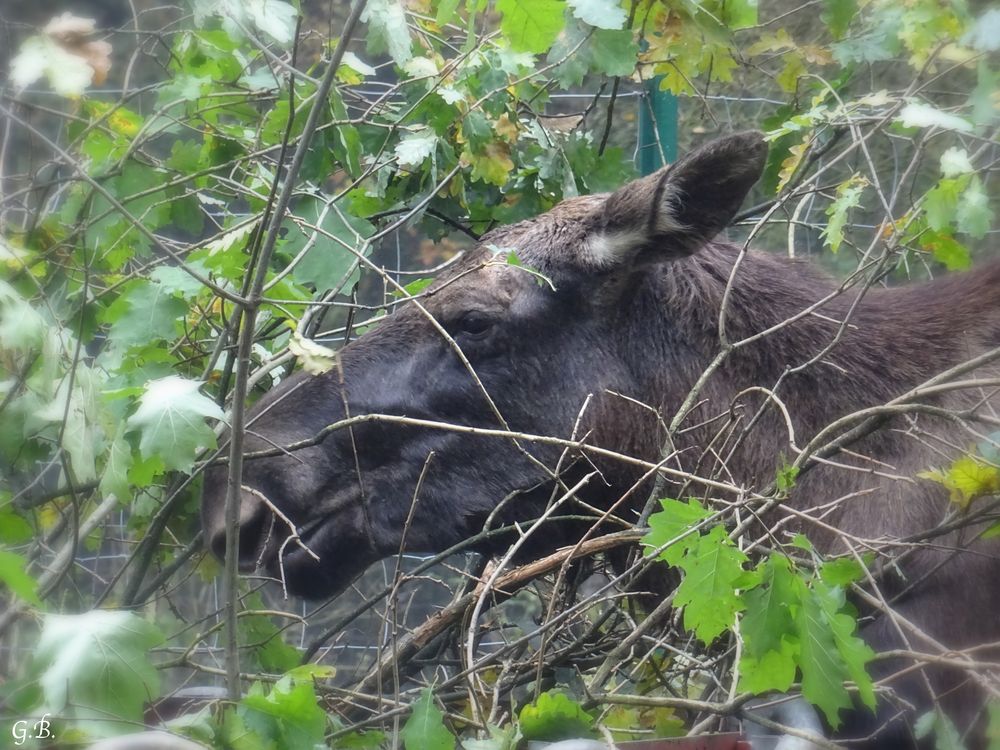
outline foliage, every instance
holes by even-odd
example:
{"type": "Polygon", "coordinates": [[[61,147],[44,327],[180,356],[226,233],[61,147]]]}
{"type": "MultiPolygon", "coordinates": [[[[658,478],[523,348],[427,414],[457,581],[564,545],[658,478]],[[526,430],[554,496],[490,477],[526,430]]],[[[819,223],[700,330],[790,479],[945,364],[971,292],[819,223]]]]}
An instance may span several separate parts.
{"type": "Polygon", "coordinates": [[[979,456],[970,454],[957,458],[946,471],[934,470],[923,472],[919,476],[939,483],[949,490],[951,502],[965,510],[975,498],[1000,493],[1000,470],[993,464],[984,460],[979,456]]]}
{"type": "Polygon", "coordinates": [[[593,718],[578,703],[559,691],[548,691],[543,693],[532,703],[523,707],[519,715],[519,725],[524,737],[530,740],[554,742],[565,739],[592,736],[593,718]]]}
{"type": "Polygon", "coordinates": [[[854,175],[837,187],[836,197],[827,210],[829,220],[824,235],[831,252],[837,253],[844,238],[844,228],[849,210],[860,206],[862,194],[867,186],[867,182],[864,178],[854,175]]]}
{"type": "MultiPolygon", "coordinates": [[[[0,222],[0,592],[12,613],[0,619],[0,633],[16,645],[37,640],[37,656],[11,666],[4,699],[28,716],[52,710],[78,740],[125,731],[142,718],[142,705],[194,676],[212,678],[218,669],[207,657],[221,628],[210,593],[219,566],[201,556],[196,502],[200,480],[231,410],[237,336],[250,277],[260,270],[265,284],[253,331],[251,398],[284,378],[295,359],[310,373],[332,368],[338,346],[404,299],[427,290],[429,272],[460,248],[454,228],[473,234],[533,216],[569,196],[611,190],[632,175],[635,111],[624,97],[647,84],[683,97],[685,146],[708,129],[763,127],[772,146],[759,204],[789,222],[764,238],[791,251],[827,246],[821,260],[845,274],[877,257],[879,275],[898,267],[933,272],[964,268],[987,247],[996,215],[997,13],[960,3],[824,0],[818,26],[803,3],[766,18],[756,1],[602,0],[368,0],[356,40],[339,38],[343,19],[301,19],[295,5],[280,0],[194,0],[184,12],[98,39],[87,21],[64,16],[40,30],[13,29],[8,85],[0,102],[5,127],[0,222]],[[311,109],[320,116],[285,216],[273,216],[274,202],[311,109]],[[387,272],[392,246],[403,246],[418,280],[387,272]],[[330,56],[345,46],[329,98],[315,97],[330,56]],[[267,265],[258,266],[264,237],[274,227],[277,243],[267,265]],[[197,615],[185,610],[178,591],[203,595],[197,615]],[[119,561],[111,571],[83,561],[101,553],[119,561]]],[[[798,687],[835,725],[853,690],[870,706],[869,650],[858,638],[847,592],[865,573],[854,559],[823,560],[805,541],[764,553],[747,547],[738,521],[704,499],[664,500],[644,539],[649,552],[679,570],[683,627],[708,650],[742,639],[741,661],[719,657],[723,687],[756,693],[798,687]]],[[[294,671],[303,654],[288,632],[299,615],[271,609],[244,584],[238,630],[243,669],[261,678],[236,705],[214,706],[182,731],[228,748],[378,747],[392,723],[353,729],[319,706],[330,671],[294,671]]],[[[402,729],[406,747],[454,747],[453,730],[481,749],[511,747],[518,732],[535,739],[615,725],[614,711],[573,702],[568,678],[532,703],[516,692],[527,681],[557,673],[544,649],[598,646],[610,654],[631,628],[622,609],[595,607],[572,616],[556,638],[503,651],[494,694],[471,677],[469,726],[445,720],[429,689],[402,691],[412,710],[402,729]]],[[[998,487],[995,456],[981,446],[927,477],[947,487],[960,511],[998,487]]],[[[702,697],[712,684],[679,663],[649,658],[658,668],[632,681],[649,695],[702,697]]],[[[776,501],[789,494],[799,471],[777,458],[776,501]]],[[[949,743],[953,727],[931,714],[920,728],[949,743]]],[[[666,705],[650,723],[673,733],[682,719],[666,705]]]]}
{"type": "Polygon", "coordinates": [[[412,712],[401,732],[405,750],[455,750],[455,738],[444,724],[442,712],[434,705],[432,691],[426,688],[421,694],[420,699],[413,704],[412,712]]]}
{"type": "Polygon", "coordinates": [[[10,593],[36,606],[41,606],[41,602],[38,597],[37,592],[38,585],[36,579],[26,572],[27,562],[23,556],[4,550],[0,550],[0,581],[9,589],[10,593]]]}
{"type": "MultiPolygon", "coordinates": [[[[874,655],[856,633],[856,624],[845,598],[845,587],[865,575],[863,567],[844,558],[810,568],[798,565],[791,557],[774,552],[750,569],[748,557],[740,550],[722,525],[713,525],[705,534],[700,530],[713,515],[693,498],[686,503],[664,498],[660,510],[649,518],[650,531],[642,539],[647,553],[681,569],[685,573],[673,601],[684,608],[684,626],[707,643],[734,627],[737,613],[742,613],[741,630],[744,647],[740,667],[741,687],[753,693],[788,690],[800,673],[803,695],[823,711],[829,723],[836,728],[840,722],[839,711],[852,705],[844,683],[853,682],[865,706],[875,708],[873,685],[865,666],[874,655]]],[[[812,554],[812,547],[803,541],[804,550],[812,554]]]]}
{"type": "Polygon", "coordinates": [[[217,404],[198,392],[199,383],[176,376],[169,376],[147,382],[136,409],[126,422],[127,431],[139,432],[139,454],[144,460],[159,459],[164,468],[190,472],[193,467],[194,458],[205,449],[215,447],[214,433],[205,425],[204,418],[225,419],[224,414],[217,404]]]}
{"type": "Polygon", "coordinates": [[[935,750],[959,750],[964,746],[960,734],[952,722],[943,712],[936,710],[923,714],[918,720],[915,726],[915,735],[921,739],[933,737],[935,750]]]}
{"type": "Polygon", "coordinates": [[[120,734],[123,723],[141,721],[145,702],[159,694],[159,674],[148,658],[149,649],[160,644],[163,638],[155,626],[128,612],[95,610],[81,615],[45,615],[31,670],[37,675],[43,702],[40,712],[60,715],[71,726],[85,727],[88,735],[101,736],[120,734]]]}

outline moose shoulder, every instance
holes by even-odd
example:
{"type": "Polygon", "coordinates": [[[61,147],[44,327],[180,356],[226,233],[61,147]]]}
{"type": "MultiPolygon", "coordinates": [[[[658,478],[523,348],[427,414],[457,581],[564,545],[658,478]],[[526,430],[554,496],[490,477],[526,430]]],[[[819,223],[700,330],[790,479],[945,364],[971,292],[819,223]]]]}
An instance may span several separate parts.
{"type": "MultiPolygon", "coordinates": [[[[761,490],[773,481],[777,467],[840,418],[908,396],[902,407],[878,410],[829,437],[857,428],[850,441],[816,456],[800,477],[789,501],[772,512],[789,515],[781,529],[804,531],[825,552],[878,549],[879,585],[897,616],[875,616],[863,632],[876,651],[899,648],[937,654],[1000,641],[1000,545],[976,540],[983,526],[933,532],[933,544],[914,545],[945,520],[949,502],[939,486],[914,477],[980,439],[968,420],[990,408],[989,393],[934,386],[912,398],[921,383],[1000,344],[1000,264],[918,286],[845,291],[808,264],[715,242],[761,173],[767,151],[758,134],[741,134],[715,141],[655,174],[629,183],[613,194],[568,199],[541,217],[495,230],[420,299],[409,302],[339,353],[337,367],[323,376],[292,376],[250,411],[241,507],[240,556],[245,567],[263,566],[301,596],[324,596],[343,589],[372,562],[403,550],[439,552],[484,530],[539,517],[556,497],[604,510],[617,503],[618,516],[634,520],[651,485],[642,462],[659,462],[665,444],[671,446],[668,481],[687,475],[718,480],[710,491],[692,482],[683,491],[725,500],[723,486],[761,490]],[[607,449],[602,455],[567,455],[564,442],[507,438],[506,432],[564,438],[607,449]],[[669,443],[664,428],[697,383],[701,390],[669,443]],[[281,510],[319,560],[288,540],[288,523],[271,510],[281,510]],[[396,419],[353,419],[341,430],[328,426],[364,415],[387,415],[396,419]],[[489,429],[479,435],[428,423],[489,429]],[[724,346],[729,350],[706,379],[703,375],[724,346]],[[609,452],[639,458],[641,462],[614,461],[609,452]],[[513,250],[523,265],[503,262],[513,250]]],[[[920,712],[940,700],[963,730],[981,713],[985,695],[964,671],[940,669],[925,676],[911,672],[892,684],[901,700],[920,712]]],[[[216,553],[224,549],[225,466],[207,475],[203,511],[206,535],[216,553]]],[[[524,554],[538,554],[578,539],[587,526],[549,526],[524,554]]],[[[912,745],[912,713],[894,725],[902,746],[912,745]]],[[[889,660],[878,674],[891,675],[900,665],[889,660]]]]}

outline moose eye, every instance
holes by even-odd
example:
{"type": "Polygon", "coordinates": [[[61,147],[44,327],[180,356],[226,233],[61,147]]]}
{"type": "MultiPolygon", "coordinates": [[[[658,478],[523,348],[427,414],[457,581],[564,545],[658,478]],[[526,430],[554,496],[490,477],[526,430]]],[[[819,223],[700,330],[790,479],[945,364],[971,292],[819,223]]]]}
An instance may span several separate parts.
{"type": "Polygon", "coordinates": [[[455,327],[456,333],[459,333],[469,338],[483,338],[493,329],[495,321],[491,316],[481,311],[472,310],[465,313],[458,320],[455,327]]]}

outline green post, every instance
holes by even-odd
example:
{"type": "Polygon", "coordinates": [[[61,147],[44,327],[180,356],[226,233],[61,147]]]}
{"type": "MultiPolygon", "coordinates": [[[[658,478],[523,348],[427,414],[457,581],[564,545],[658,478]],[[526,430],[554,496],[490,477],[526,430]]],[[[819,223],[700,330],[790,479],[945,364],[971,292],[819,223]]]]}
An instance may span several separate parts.
{"type": "Polygon", "coordinates": [[[671,92],[661,91],[659,87],[661,78],[657,77],[645,82],[645,92],[639,100],[639,141],[637,164],[641,175],[649,175],[664,165],[664,158],[668,164],[677,159],[678,109],[677,99],[671,92]]]}

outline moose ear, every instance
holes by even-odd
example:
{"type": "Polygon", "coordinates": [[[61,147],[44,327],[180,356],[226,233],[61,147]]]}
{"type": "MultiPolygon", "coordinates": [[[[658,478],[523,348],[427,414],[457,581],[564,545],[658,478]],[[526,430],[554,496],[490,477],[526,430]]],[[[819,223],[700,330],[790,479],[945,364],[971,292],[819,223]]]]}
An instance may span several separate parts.
{"type": "Polygon", "coordinates": [[[693,254],[729,224],[751,188],[762,174],[768,149],[760,133],[746,132],[718,139],[687,155],[672,165],[623,186],[606,200],[596,230],[588,239],[586,252],[591,263],[604,268],[623,263],[655,263],[693,254]]]}

